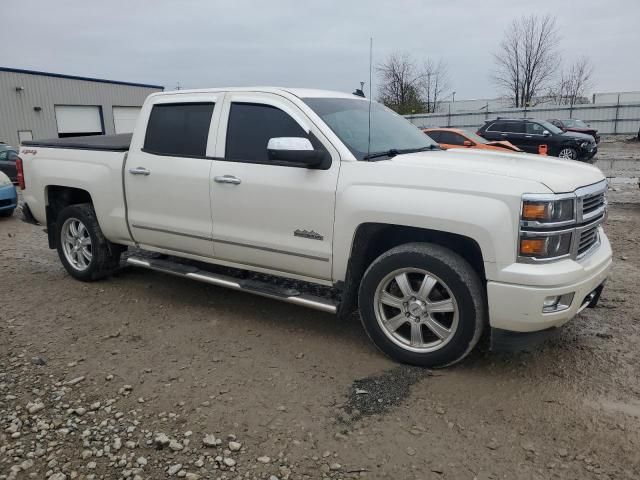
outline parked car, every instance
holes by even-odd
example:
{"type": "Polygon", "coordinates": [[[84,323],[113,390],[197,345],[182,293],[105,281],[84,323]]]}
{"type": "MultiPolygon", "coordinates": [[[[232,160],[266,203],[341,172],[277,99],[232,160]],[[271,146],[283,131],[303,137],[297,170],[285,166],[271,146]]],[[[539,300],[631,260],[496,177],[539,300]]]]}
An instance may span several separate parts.
{"type": "Polygon", "coordinates": [[[585,122],[581,120],[577,119],[553,119],[548,121],[564,131],[568,131],[582,133],[593,136],[596,142],[599,143],[600,139],[600,135],[598,135],[597,130],[585,122]]]}
{"type": "Polygon", "coordinates": [[[64,267],[73,278],[88,282],[108,275],[119,267],[121,253],[130,245],[144,252],[130,252],[125,263],[349,317],[358,308],[366,332],[379,349],[399,361],[426,366],[446,366],[465,358],[489,327],[494,348],[535,343],[597,301],[611,265],[612,251],[604,231],[606,179],[598,168],[533,155],[521,163],[522,155],[465,149],[444,151],[410,122],[380,104],[352,95],[326,91],[274,88],[234,88],[156,93],[146,99],[133,135],[25,141],[17,164],[25,218],[47,226],[49,246],[56,249],[64,267]]]}
{"type": "Polygon", "coordinates": [[[455,128],[429,128],[422,131],[444,148],[457,148],[464,147],[485,150],[523,152],[519,148],[507,141],[489,141],[472,132],[466,130],[455,128]]]}
{"type": "Polygon", "coordinates": [[[560,158],[585,161],[590,160],[597,152],[597,146],[595,140],[592,136],[575,132],[565,132],[554,125],[544,120],[498,118],[486,122],[477,133],[487,140],[507,140],[526,152],[533,153],[539,153],[540,145],[546,145],[548,154],[560,158]]]}
{"type": "Polygon", "coordinates": [[[16,189],[7,175],[1,172],[0,173],[0,217],[10,217],[17,206],[17,194],[16,189]]]}
{"type": "Polygon", "coordinates": [[[10,178],[13,183],[17,182],[16,160],[18,157],[18,153],[16,150],[8,149],[0,150],[0,171],[6,174],[10,178]]]}

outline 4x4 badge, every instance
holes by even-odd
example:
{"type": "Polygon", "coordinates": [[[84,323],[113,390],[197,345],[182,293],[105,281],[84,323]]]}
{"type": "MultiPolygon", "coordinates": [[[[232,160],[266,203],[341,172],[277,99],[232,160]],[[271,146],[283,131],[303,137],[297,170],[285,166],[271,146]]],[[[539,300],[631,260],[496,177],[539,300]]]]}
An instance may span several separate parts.
{"type": "Polygon", "coordinates": [[[318,233],[312,230],[313,231],[302,230],[298,229],[294,231],[294,236],[306,238],[316,240],[322,241],[324,237],[318,233]]]}

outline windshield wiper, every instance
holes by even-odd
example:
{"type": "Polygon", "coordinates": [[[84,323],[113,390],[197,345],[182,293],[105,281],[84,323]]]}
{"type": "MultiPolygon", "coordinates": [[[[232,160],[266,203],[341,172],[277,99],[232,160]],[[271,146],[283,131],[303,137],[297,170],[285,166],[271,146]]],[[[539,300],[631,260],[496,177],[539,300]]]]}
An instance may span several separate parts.
{"type": "Polygon", "coordinates": [[[393,148],[386,151],[375,152],[364,156],[362,160],[371,160],[377,158],[385,157],[392,158],[397,155],[410,153],[414,153],[422,151],[441,150],[440,146],[433,144],[428,146],[424,147],[409,149],[397,149],[393,148]]]}
{"type": "Polygon", "coordinates": [[[386,157],[392,158],[393,157],[401,153],[401,151],[396,149],[390,149],[390,150],[378,152],[371,153],[363,157],[363,160],[370,160],[375,158],[386,157]]]}

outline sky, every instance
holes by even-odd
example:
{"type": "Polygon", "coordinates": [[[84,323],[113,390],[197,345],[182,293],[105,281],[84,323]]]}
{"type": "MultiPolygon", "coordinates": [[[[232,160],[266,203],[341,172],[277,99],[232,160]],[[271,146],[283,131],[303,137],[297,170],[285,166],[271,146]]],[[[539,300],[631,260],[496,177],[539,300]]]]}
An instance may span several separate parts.
{"type": "Polygon", "coordinates": [[[565,63],[586,54],[595,66],[592,82],[594,92],[640,90],[640,26],[640,0],[538,0],[534,2],[517,0],[388,0],[384,1],[284,0],[253,1],[239,0],[0,0],[3,21],[0,30],[0,66],[163,85],[168,89],[234,86],[261,85],[318,88],[351,91],[369,78],[369,38],[373,37],[373,66],[393,52],[407,52],[417,60],[442,59],[448,66],[451,90],[456,92],[455,99],[490,98],[503,94],[492,81],[493,57],[506,28],[513,19],[534,13],[556,15],[561,39],[558,48],[565,63]]]}

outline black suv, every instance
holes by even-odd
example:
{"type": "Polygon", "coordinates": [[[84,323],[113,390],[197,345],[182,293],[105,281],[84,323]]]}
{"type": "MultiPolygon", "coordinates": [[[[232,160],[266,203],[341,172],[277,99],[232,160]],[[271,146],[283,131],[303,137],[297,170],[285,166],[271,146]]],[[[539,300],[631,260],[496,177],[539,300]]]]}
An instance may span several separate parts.
{"type": "Polygon", "coordinates": [[[590,160],[597,152],[596,143],[593,136],[574,132],[565,132],[549,122],[543,120],[498,118],[488,121],[479,129],[478,134],[488,140],[494,141],[499,140],[507,140],[526,152],[539,153],[539,145],[547,145],[548,154],[562,158],[585,161],[590,160]]]}

